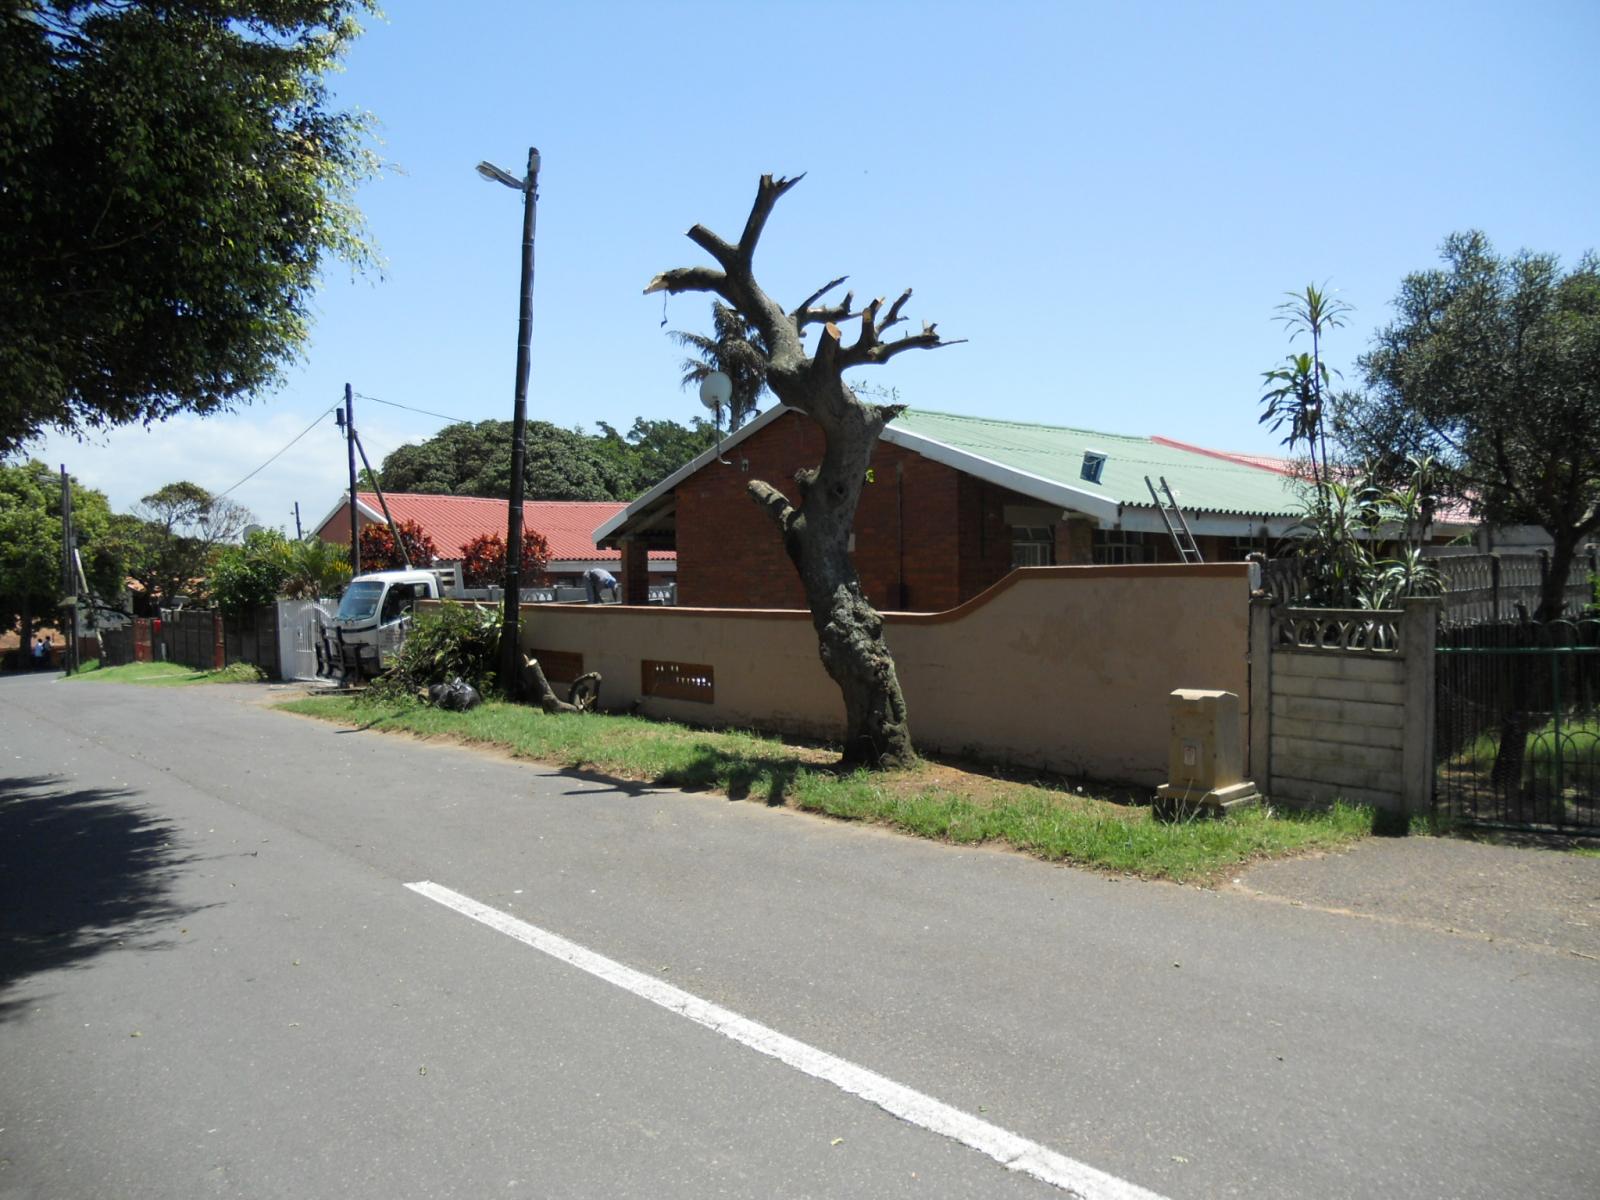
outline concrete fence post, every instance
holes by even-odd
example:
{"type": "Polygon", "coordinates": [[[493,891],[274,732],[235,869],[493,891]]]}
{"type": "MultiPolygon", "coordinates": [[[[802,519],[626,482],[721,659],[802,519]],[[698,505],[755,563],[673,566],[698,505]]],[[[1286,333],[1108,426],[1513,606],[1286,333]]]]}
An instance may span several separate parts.
{"type": "Polygon", "coordinates": [[[1409,814],[1426,813],[1432,806],[1436,706],[1435,683],[1435,648],[1439,613],[1443,601],[1437,597],[1413,597],[1402,600],[1401,649],[1405,665],[1405,707],[1402,740],[1403,749],[1401,790],[1405,811],[1409,814]]]}
{"type": "Polygon", "coordinates": [[[1249,756],[1247,774],[1256,784],[1259,791],[1270,799],[1272,792],[1270,752],[1271,738],[1271,647],[1272,602],[1269,596],[1257,596],[1251,598],[1249,625],[1249,756]]]}

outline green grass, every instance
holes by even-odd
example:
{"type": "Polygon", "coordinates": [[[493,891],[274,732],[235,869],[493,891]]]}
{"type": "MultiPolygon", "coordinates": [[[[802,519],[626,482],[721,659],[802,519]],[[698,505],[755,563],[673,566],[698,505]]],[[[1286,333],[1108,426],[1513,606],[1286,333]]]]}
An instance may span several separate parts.
{"type": "Polygon", "coordinates": [[[1275,814],[1257,808],[1222,820],[1157,821],[1146,804],[1129,803],[1110,788],[1089,792],[1069,786],[1007,779],[989,773],[926,761],[907,771],[842,773],[831,767],[835,756],[824,749],[746,732],[711,731],[624,715],[554,716],[526,707],[490,701],[466,714],[444,712],[418,704],[376,701],[360,697],[310,697],[278,705],[288,711],[357,726],[502,749],[516,756],[658,785],[709,791],[846,819],[873,822],[952,844],[1003,844],[1050,861],[1063,861],[1147,877],[1196,882],[1213,881],[1249,861],[1348,844],[1372,831],[1371,810],[1339,804],[1327,812],[1275,814]]]}
{"type": "MultiPolygon", "coordinates": [[[[1561,729],[1562,750],[1564,757],[1565,782],[1570,783],[1577,778],[1593,778],[1600,763],[1600,722],[1592,720],[1563,721],[1561,729]]],[[[1555,725],[1553,720],[1527,734],[1527,746],[1523,766],[1524,779],[1542,787],[1553,790],[1556,780],[1556,756],[1555,725]]],[[[1487,777],[1496,762],[1500,742],[1499,731],[1481,733],[1469,747],[1456,757],[1475,766],[1477,773],[1487,777]]]]}
{"type": "Polygon", "coordinates": [[[101,667],[97,662],[83,666],[83,670],[65,678],[74,681],[110,682],[162,687],[181,686],[194,684],[256,682],[262,678],[260,671],[251,664],[235,663],[218,670],[200,671],[178,664],[167,662],[132,663],[114,667],[101,667]]]}

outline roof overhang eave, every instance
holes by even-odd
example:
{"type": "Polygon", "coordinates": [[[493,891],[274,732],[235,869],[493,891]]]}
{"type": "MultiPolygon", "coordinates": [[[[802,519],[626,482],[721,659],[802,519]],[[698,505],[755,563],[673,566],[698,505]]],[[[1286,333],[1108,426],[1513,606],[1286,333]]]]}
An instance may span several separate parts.
{"type": "Polygon", "coordinates": [[[1102,494],[1016,469],[926,436],[897,428],[892,423],[883,431],[882,440],[1014,492],[1093,517],[1103,526],[1116,524],[1120,504],[1102,494]]]}
{"type": "Polygon", "coordinates": [[[648,490],[621,511],[595,529],[594,538],[597,546],[615,548],[615,539],[626,535],[627,527],[646,514],[652,512],[656,501],[670,494],[681,481],[708,465],[790,410],[784,405],[775,405],[751,421],[719,444],[703,452],[648,490]]]}

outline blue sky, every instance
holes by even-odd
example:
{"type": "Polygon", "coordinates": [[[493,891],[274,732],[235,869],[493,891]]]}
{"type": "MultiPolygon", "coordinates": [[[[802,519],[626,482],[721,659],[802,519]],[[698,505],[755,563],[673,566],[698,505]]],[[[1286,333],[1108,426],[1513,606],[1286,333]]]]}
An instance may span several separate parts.
{"type": "MultiPolygon", "coordinates": [[[[1276,439],[1256,425],[1260,375],[1290,349],[1272,311],[1288,290],[1326,281],[1356,312],[1327,348],[1333,365],[1351,368],[1407,271],[1430,266],[1449,231],[1480,227],[1506,252],[1525,246],[1575,259],[1600,240],[1599,4],[1575,3],[1194,4],[914,3],[459,3],[389,0],[334,83],[340,103],[377,116],[388,170],[359,196],[386,263],[382,278],[329,269],[310,346],[281,389],[230,415],[124,431],[83,443],[51,437],[33,449],[126,507],[160,484],[187,477],[217,492],[232,486],[339,400],[346,380],[361,394],[469,420],[510,417],[515,354],[520,198],[472,172],[483,157],[520,172],[531,144],[543,153],[529,414],[567,427],[697,415],[699,402],[677,388],[679,353],[665,329],[706,329],[709,300],[685,295],[664,303],[641,289],[657,270],[705,261],[683,234],[695,221],[736,237],[761,173],[808,174],[770,220],[756,263],[764,287],[792,305],[834,275],[849,274],[858,297],[916,289],[907,314],[967,343],[861,373],[914,406],[1269,451],[1276,439]]],[[[335,504],[345,479],[344,446],[329,420],[232,494],[267,524],[292,527],[295,500],[309,524],[335,504]]],[[[374,458],[438,430],[440,420],[358,399],[357,423],[374,458]]]]}

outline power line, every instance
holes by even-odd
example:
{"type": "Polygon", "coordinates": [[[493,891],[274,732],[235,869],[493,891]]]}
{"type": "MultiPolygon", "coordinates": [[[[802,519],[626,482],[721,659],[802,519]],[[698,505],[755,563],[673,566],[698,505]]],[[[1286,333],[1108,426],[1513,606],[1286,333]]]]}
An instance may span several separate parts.
{"type": "Polygon", "coordinates": [[[365,400],[404,410],[434,417],[452,423],[472,423],[465,419],[453,417],[419,408],[385,400],[355,391],[355,397],[365,400]]]}
{"type": "Polygon", "coordinates": [[[227,496],[269,466],[331,414],[334,410],[330,408],[322,413],[310,424],[281,449],[235,484],[217,495],[218,499],[227,496]]]}

